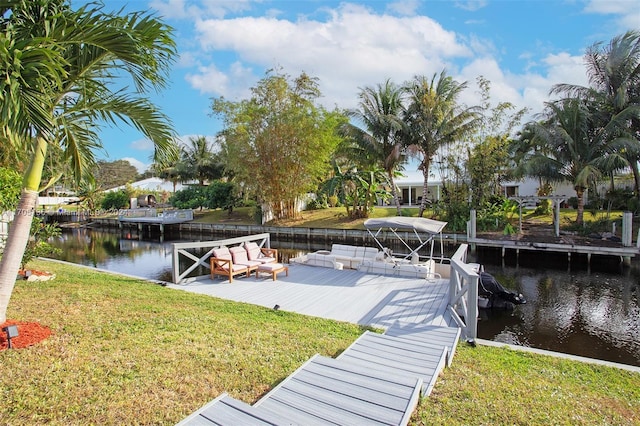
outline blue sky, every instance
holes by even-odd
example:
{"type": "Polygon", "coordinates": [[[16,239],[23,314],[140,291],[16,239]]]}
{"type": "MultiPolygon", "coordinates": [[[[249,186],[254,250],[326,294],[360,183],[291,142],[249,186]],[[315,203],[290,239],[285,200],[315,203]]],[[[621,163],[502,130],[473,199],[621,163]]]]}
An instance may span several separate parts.
{"type": "MultiPolygon", "coordinates": [[[[552,85],[559,83],[587,84],[582,54],[594,42],[606,42],[630,29],[640,30],[640,9],[638,0],[509,0],[437,1],[215,0],[104,0],[106,10],[146,10],[154,13],[175,29],[179,58],[171,70],[170,87],[152,98],[170,118],[181,141],[200,135],[213,137],[221,128],[219,122],[209,115],[212,98],[222,96],[233,101],[247,98],[251,87],[271,68],[278,67],[293,77],[303,71],[319,79],[323,106],[349,108],[356,107],[359,88],[376,85],[390,78],[399,85],[415,75],[432,76],[444,69],[458,81],[467,81],[470,85],[460,100],[469,105],[480,103],[475,80],[480,74],[491,82],[491,96],[494,103],[508,101],[520,108],[527,107],[534,113],[540,112],[552,85]]],[[[135,130],[124,125],[114,129],[106,128],[101,133],[104,150],[97,157],[111,161],[125,158],[142,171],[151,163],[152,143],[135,130]]],[[[85,3],[81,0],[72,0],[74,4],[85,3]]]]}

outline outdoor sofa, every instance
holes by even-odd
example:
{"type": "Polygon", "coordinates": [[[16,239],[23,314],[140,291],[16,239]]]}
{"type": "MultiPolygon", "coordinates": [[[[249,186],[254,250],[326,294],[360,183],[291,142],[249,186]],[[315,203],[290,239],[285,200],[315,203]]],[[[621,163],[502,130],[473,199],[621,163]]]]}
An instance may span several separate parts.
{"type": "Polygon", "coordinates": [[[329,267],[336,269],[358,269],[358,267],[363,261],[375,259],[379,252],[378,248],[346,245],[342,244],[333,244],[330,252],[323,250],[308,254],[306,264],[318,266],[329,267]]]}

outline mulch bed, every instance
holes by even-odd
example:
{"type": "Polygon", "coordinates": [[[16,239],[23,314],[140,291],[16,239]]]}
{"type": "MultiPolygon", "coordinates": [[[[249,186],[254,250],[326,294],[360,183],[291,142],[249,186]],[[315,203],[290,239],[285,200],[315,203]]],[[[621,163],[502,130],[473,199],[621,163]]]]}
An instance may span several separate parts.
{"type": "Polygon", "coordinates": [[[7,336],[3,329],[8,326],[13,325],[17,325],[18,331],[18,336],[11,339],[12,348],[15,349],[24,348],[38,343],[44,340],[50,336],[52,332],[49,328],[36,322],[28,322],[12,320],[8,320],[0,325],[0,351],[8,349],[8,341],[7,336]]]}

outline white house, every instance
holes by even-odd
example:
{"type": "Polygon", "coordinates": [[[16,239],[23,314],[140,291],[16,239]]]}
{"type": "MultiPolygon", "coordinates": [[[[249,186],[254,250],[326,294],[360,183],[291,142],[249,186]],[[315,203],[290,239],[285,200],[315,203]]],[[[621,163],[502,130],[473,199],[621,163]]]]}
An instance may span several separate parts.
{"type": "MultiPolygon", "coordinates": [[[[172,182],[156,177],[153,177],[145,179],[129,184],[128,186],[142,191],[156,191],[160,192],[165,191],[170,192],[174,192],[174,187],[172,182]]],[[[104,192],[113,192],[121,190],[126,189],[127,185],[123,185],[117,187],[108,189],[104,192]]],[[[175,191],[185,189],[185,185],[178,182],[175,187],[175,191]]]]}
{"type": "MultiPolygon", "coordinates": [[[[403,177],[396,178],[395,182],[398,189],[401,200],[401,204],[408,206],[415,206],[420,204],[423,196],[423,176],[421,171],[411,172],[405,172],[403,177]]],[[[516,181],[506,182],[502,185],[505,197],[519,196],[522,197],[536,196],[539,185],[538,179],[528,178],[522,181],[516,181]]],[[[427,199],[433,201],[441,200],[442,194],[442,180],[428,180],[428,190],[427,199]]],[[[554,184],[553,196],[561,196],[567,199],[576,195],[572,185],[568,183],[554,184]]],[[[587,194],[585,191],[585,201],[587,201],[587,194]]]]}

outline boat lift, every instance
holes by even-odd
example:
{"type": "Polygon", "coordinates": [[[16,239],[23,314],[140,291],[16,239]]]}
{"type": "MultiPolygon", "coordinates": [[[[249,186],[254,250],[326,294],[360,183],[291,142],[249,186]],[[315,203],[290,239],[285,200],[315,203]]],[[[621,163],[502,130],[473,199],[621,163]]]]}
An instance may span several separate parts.
{"type": "Polygon", "coordinates": [[[440,263],[444,262],[444,247],[442,231],[448,222],[439,221],[425,218],[396,216],[392,217],[367,219],[364,223],[365,228],[383,252],[387,251],[380,241],[379,238],[382,233],[387,230],[391,232],[410,252],[402,258],[410,260],[414,263],[418,263],[419,259],[419,250],[430,244],[430,258],[435,260],[434,255],[434,246],[436,238],[439,234],[440,248],[440,263]],[[408,242],[397,233],[400,232],[413,232],[419,244],[416,248],[412,248],[408,242]]]}

